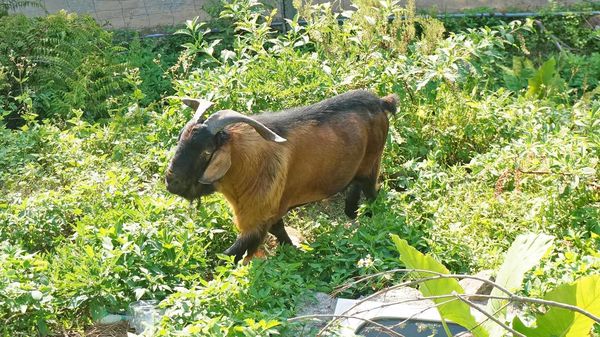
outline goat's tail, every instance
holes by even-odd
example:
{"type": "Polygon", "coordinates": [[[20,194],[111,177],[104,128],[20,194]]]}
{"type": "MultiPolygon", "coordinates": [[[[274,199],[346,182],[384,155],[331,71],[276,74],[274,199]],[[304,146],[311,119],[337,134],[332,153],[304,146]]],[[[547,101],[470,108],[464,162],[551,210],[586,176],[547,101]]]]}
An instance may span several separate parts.
{"type": "Polygon", "coordinates": [[[398,96],[395,94],[391,94],[381,98],[381,103],[383,110],[392,114],[393,115],[396,113],[398,100],[398,96]]]}

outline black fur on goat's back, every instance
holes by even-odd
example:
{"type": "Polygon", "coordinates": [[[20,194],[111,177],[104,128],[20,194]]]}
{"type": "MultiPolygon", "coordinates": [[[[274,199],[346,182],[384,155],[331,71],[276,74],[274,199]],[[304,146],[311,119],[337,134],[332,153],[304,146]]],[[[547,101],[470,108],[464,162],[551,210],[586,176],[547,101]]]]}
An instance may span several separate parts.
{"type": "Polygon", "coordinates": [[[351,113],[358,114],[367,118],[383,111],[387,111],[393,114],[396,109],[396,99],[395,95],[387,96],[383,99],[379,97],[371,92],[364,90],[353,90],[308,106],[298,107],[277,112],[268,112],[255,115],[252,117],[275,132],[285,137],[288,131],[298,125],[313,122],[317,125],[319,125],[338,118],[344,118],[346,114],[351,113]]]}

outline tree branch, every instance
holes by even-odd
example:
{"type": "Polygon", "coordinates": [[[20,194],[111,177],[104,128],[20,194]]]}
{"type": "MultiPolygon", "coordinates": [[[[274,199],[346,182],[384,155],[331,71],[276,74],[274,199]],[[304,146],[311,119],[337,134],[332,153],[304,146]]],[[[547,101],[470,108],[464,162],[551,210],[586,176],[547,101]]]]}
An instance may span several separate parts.
{"type": "MultiPolygon", "coordinates": [[[[414,272],[424,274],[430,274],[434,276],[424,277],[401,283],[385,289],[380,290],[358,302],[347,310],[344,314],[355,308],[359,305],[375,297],[394,289],[420,284],[431,280],[451,278],[460,279],[465,278],[478,280],[494,287],[507,295],[507,297],[476,294],[477,296],[490,299],[499,299],[508,301],[503,307],[513,302],[539,304],[571,310],[579,313],[593,320],[597,323],[600,323],[600,318],[589,312],[576,306],[564,303],[521,296],[516,295],[510,291],[496,283],[490,280],[474,276],[461,274],[444,274],[427,270],[401,268],[369,275],[362,277],[339,288],[332,292],[333,296],[357,284],[379,276],[401,272],[408,273],[414,272]]],[[[523,336],[492,316],[497,313],[491,314],[486,312],[467,299],[468,294],[451,294],[447,295],[442,295],[425,297],[421,297],[417,299],[410,299],[389,303],[382,303],[378,308],[414,301],[454,297],[458,297],[464,302],[468,304],[478,311],[482,312],[489,319],[500,325],[508,331],[511,331],[519,336],[523,336]]],[[[320,331],[326,331],[336,319],[326,323],[326,326],[320,331]]],[[[356,313],[361,313],[368,310],[361,310],[356,313]]]]}
{"type": "Polygon", "coordinates": [[[480,308],[475,304],[467,299],[462,297],[458,294],[454,295],[460,300],[481,313],[494,322],[499,325],[507,331],[508,331],[520,337],[528,337],[515,330],[503,323],[501,321],[494,317],[486,311],[480,308]]]}
{"type": "Polygon", "coordinates": [[[540,299],[514,295],[509,298],[510,301],[525,303],[530,303],[546,305],[574,311],[586,316],[591,319],[600,324],[600,317],[596,316],[589,312],[576,306],[564,303],[559,302],[540,299]]]}
{"type": "MultiPolygon", "coordinates": [[[[392,334],[392,336],[401,337],[407,337],[383,325],[372,320],[361,317],[357,317],[348,315],[344,315],[322,314],[315,314],[313,315],[308,315],[291,318],[286,321],[293,322],[305,319],[312,318],[332,318],[337,319],[341,318],[352,319],[358,319],[373,325],[387,332],[392,334]]],[[[319,336],[324,332],[323,329],[316,335],[319,336]]]]}

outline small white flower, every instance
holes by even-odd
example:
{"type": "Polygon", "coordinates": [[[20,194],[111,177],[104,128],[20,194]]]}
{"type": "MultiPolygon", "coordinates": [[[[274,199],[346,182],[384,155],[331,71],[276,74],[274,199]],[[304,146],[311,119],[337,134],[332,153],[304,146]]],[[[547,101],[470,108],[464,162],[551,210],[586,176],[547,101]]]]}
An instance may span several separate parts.
{"type": "Polygon", "coordinates": [[[373,266],[374,264],[374,262],[372,256],[369,254],[367,254],[367,256],[365,258],[361,259],[357,262],[357,266],[360,268],[369,268],[373,266]]]}

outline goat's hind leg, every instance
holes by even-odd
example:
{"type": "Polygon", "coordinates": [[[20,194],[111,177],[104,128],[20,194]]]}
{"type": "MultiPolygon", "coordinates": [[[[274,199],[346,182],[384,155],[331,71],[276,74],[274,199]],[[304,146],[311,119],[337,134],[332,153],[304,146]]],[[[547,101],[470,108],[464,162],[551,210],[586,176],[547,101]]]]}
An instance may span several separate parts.
{"type": "MultiPolygon", "coordinates": [[[[381,154],[376,161],[373,166],[370,174],[366,177],[360,179],[362,190],[367,202],[371,203],[377,198],[379,190],[378,178],[381,159],[381,154]]],[[[364,213],[368,217],[372,217],[372,210],[368,210],[364,213]]]]}
{"type": "MultiPolygon", "coordinates": [[[[368,202],[375,200],[378,194],[378,190],[377,175],[374,176],[366,177],[356,177],[351,184],[347,192],[345,206],[345,213],[349,218],[354,219],[357,217],[361,190],[368,202]]],[[[368,210],[365,215],[371,218],[372,213],[368,210]]]]}
{"type": "Polygon", "coordinates": [[[247,253],[247,256],[251,256],[255,253],[259,246],[262,242],[265,236],[265,232],[259,229],[252,231],[240,234],[232,246],[227,249],[224,254],[231,256],[235,256],[234,260],[236,263],[243,258],[244,254],[247,253]]]}
{"type": "MultiPolygon", "coordinates": [[[[378,192],[377,185],[377,176],[373,177],[356,177],[352,182],[350,186],[346,195],[345,209],[345,213],[349,218],[354,219],[357,217],[358,213],[359,203],[361,192],[365,195],[365,197],[369,202],[374,200],[377,196],[378,192]]],[[[372,214],[368,212],[364,214],[370,217],[372,214]]]]}
{"type": "Polygon", "coordinates": [[[362,181],[362,190],[364,194],[366,199],[370,202],[376,199],[379,191],[379,183],[378,185],[380,167],[382,158],[382,154],[380,153],[376,160],[373,164],[371,171],[362,181]]]}
{"type": "Polygon", "coordinates": [[[377,176],[373,177],[370,177],[362,179],[361,182],[362,190],[364,194],[366,199],[370,202],[376,199],[376,198],[378,194],[378,189],[377,176]]]}
{"type": "MultiPolygon", "coordinates": [[[[376,156],[369,157],[372,158],[365,161],[361,166],[359,171],[350,184],[346,197],[345,210],[346,215],[352,219],[356,219],[358,212],[358,208],[361,192],[363,193],[366,199],[370,202],[376,199],[378,192],[378,179],[381,157],[381,152],[376,156]]],[[[369,217],[373,215],[369,211],[364,214],[369,217]]]]}
{"type": "Polygon", "coordinates": [[[346,194],[345,205],[345,213],[349,218],[354,219],[358,216],[358,206],[360,198],[361,186],[360,182],[355,179],[351,182],[346,194]]]}

